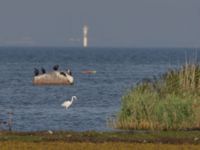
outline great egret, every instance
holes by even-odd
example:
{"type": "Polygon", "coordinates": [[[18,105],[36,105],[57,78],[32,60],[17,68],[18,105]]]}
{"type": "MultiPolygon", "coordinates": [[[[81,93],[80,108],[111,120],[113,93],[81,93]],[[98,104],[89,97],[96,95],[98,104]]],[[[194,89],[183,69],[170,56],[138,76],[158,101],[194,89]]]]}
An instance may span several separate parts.
{"type": "Polygon", "coordinates": [[[71,98],[71,102],[70,100],[65,101],[60,105],[62,106],[66,108],[66,109],[70,107],[70,106],[73,102],[74,99],[78,99],[77,98],[76,96],[72,96],[71,98]]]}

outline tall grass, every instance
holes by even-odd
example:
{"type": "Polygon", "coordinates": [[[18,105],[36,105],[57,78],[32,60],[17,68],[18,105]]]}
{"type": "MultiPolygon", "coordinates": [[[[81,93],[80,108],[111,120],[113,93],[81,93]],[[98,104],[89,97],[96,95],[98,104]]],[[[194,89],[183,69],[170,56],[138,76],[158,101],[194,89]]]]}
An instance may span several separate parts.
{"type": "Polygon", "coordinates": [[[163,75],[157,78],[155,77],[151,80],[145,80],[140,83],[134,88],[128,91],[122,98],[121,109],[114,124],[115,128],[128,129],[159,129],[163,130],[174,129],[187,129],[200,128],[200,66],[197,64],[184,64],[181,68],[177,69],[169,70],[163,75]]]}

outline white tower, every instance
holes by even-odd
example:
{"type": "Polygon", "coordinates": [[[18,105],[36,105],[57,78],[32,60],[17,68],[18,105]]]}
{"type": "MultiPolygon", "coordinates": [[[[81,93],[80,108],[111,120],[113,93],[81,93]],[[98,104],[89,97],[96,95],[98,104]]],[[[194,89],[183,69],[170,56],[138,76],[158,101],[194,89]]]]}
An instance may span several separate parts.
{"type": "Polygon", "coordinates": [[[88,27],[85,25],[83,28],[83,47],[88,47],[88,27]]]}

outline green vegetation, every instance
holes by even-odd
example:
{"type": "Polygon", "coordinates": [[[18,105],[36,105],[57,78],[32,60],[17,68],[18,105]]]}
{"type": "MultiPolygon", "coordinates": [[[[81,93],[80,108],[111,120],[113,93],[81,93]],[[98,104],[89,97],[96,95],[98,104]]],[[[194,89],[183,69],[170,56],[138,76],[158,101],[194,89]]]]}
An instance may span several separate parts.
{"type": "Polygon", "coordinates": [[[179,143],[184,144],[182,143],[193,144],[200,144],[200,131],[145,131],[136,131],[132,132],[128,131],[122,132],[123,131],[113,132],[97,132],[93,131],[81,132],[76,132],[62,131],[52,132],[44,131],[42,132],[0,132],[0,142],[12,141],[27,142],[34,142],[38,143],[43,142],[53,142],[57,141],[64,142],[87,142],[94,143],[115,142],[123,142],[130,143],[128,142],[143,143],[168,143],[175,144],[179,143]]]}
{"type": "Polygon", "coordinates": [[[45,149],[50,150],[63,150],[67,149],[74,150],[81,150],[85,149],[88,150],[99,149],[108,150],[123,149],[130,150],[134,149],[149,150],[159,149],[166,150],[170,149],[171,150],[189,150],[193,149],[196,150],[200,148],[200,131],[165,131],[127,132],[95,132],[91,131],[87,132],[53,132],[43,131],[45,132],[0,132],[0,150],[24,150],[28,149],[35,150],[41,149],[41,150],[45,149]]]}
{"type": "Polygon", "coordinates": [[[134,88],[127,92],[125,96],[122,97],[122,104],[121,109],[114,124],[114,127],[124,129],[137,129],[166,130],[189,129],[195,129],[200,128],[200,66],[196,64],[186,64],[179,69],[170,70],[160,77],[149,80],[145,80],[140,83],[134,88]]]}

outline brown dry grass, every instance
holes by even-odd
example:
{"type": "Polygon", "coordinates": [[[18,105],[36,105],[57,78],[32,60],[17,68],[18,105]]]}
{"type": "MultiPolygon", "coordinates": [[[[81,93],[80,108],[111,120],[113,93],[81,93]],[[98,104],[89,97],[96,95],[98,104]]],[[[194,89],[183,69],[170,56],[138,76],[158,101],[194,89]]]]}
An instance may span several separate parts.
{"type": "Polygon", "coordinates": [[[198,150],[200,149],[200,145],[184,144],[177,145],[173,144],[162,144],[140,143],[132,143],[114,142],[96,143],[84,142],[78,143],[80,142],[75,142],[69,143],[60,141],[52,142],[31,142],[11,141],[6,141],[4,142],[0,142],[0,149],[3,150],[67,150],[95,150],[134,150],[132,149],[137,150],[198,150]]]}

